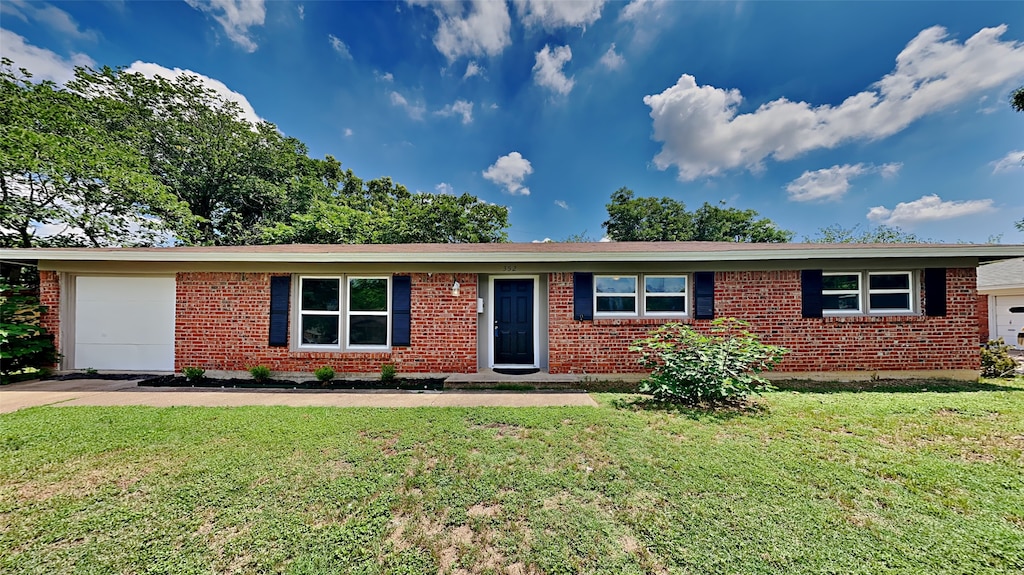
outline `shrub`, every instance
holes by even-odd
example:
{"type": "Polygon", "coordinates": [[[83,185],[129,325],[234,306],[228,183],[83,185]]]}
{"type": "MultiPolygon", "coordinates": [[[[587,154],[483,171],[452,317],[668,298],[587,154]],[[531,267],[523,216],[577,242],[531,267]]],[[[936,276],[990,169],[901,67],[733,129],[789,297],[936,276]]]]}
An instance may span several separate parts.
{"type": "Polygon", "coordinates": [[[327,365],[315,369],[314,374],[317,380],[325,384],[329,382],[334,379],[335,375],[335,371],[329,366],[325,366],[327,365]]]}
{"type": "Polygon", "coordinates": [[[995,340],[990,340],[981,346],[981,358],[982,376],[987,377],[1000,378],[1004,377],[1008,378],[1014,376],[1016,368],[1016,363],[1009,353],[1010,347],[1006,345],[1003,339],[1001,338],[995,340]]]}
{"type": "Polygon", "coordinates": [[[268,366],[259,365],[257,366],[249,367],[248,370],[253,379],[259,382],[263,382],[269,379],[271,371],[268,366]]]}
{"type": "Polygon", "coordinates": [[[381,381],[384,383],[390,383],[394,381],[396,377],[397,370],[395,364],[391,363],[387,363],[381,365],[381,381]]]}
{"type": "Polygon", "coordinates": [[[34,295],[26,294],[22,288],[16,288],[0,281],[0,380],[7,382],[16,374],[32,371],[53,365],[58,359],[52,336],[45,329],[38,325],[40,315],[45,309],[34,295]]]}
{"type": "Polygon", "coordinates": [[[195,382],[203,379],[205,373],[205,369],[198,367],[191,366],[182,368],[182,372],[188,382],[195,382]]]}
{"type": "Polygon", "coordinates": [[[781,347],[761,343],[756,335],[746,330],[747,323],[733,318],[720,318],[711,322],[710,334],[702,334],[688,325],[669,323],[649,332],[648,337],[634,342],[629,349],[640,354],[639,362],[653,373],[641,382],[639,392],[651,394],[658,400],[693,403],[719,403],[744,399],[748,394],[771,390],[770,382],[757,374],[771,369],[788,350],[781,347]]]}

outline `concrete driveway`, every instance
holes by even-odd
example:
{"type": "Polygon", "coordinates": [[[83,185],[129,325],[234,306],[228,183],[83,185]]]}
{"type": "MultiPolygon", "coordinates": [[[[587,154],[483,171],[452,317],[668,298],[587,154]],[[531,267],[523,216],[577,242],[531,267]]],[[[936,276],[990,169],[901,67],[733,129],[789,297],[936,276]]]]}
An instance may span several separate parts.
{"type": "Polygon", "coordinates": [[[159,407],[188,406],[227,407],[256,405],[347,407],[465,407],[498,406],[503,407],[598,406],[586,392],[560,392],[434,391],[361,390],[357,391],[272,389],[264,390],[242,389],[138,387],[138,380],[120,380],[79,379],[60,381],[55,380],[18,383],[0,387],[0,414],[37,406],[113,406],[138,405],[159,407]]]}

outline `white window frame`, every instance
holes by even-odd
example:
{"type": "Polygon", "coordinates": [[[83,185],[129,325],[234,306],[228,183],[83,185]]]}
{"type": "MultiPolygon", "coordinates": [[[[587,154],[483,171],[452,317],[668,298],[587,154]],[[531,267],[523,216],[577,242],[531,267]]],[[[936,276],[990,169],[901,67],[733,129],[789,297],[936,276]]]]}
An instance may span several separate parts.
{"type": "Polygon", "coordinates": [[[293,349],[299,351],[386,351],[391,349],[392,325],[391,316],[393,309],[391,275],[346,275],[294,275],[291,321],[293,326],[292,331],[293,349]],[[371,311],[351,311],[350,281],[355,279],[381,279],[386,281],[387,310],[383,312],[371,311]],[[302,289],[304,280],[335,280],[339,282],[339,307],[338,311],[302,310],[302,289]],[[363,345],[351,343],[350,316],[360,316],[378,315],[387,317],[387,339],[385,345],[363,345]],[[302,315],[319,315],[336,316],[338,320],[338,344],[306,344],[302,342],[302,315]]]}
{"type": "Polygon", "coordinates": [[[822,290],[822,295],[845,295],[857,293],[858,297],[859,309],[855,310],[831,310],[823,308],[822,312],[824,316],[874,315],[882,316],[887,315],[908,315],[917,313],[919,308],[919,298],[920,290],[916,272],[904,270],[856,270],[823,272],[823,276],[833,276],[856,275],[858,279],[858,290],[822,290]],[[872,294],[894,294],[892,293],[907,294],[910,308],[906,309],[871,309],[870,299],[872,294]],[[870,278],[874,275],[906,275],[909,280],[907,289],[870,289],[870,278]]]}
{"type": "Polygon", "coordinates": [[[392,309],[391,292],[391,276],[345,276],[345,320],[344,324],[346,349],[359,350],[385,350],[391,348],[391,313],[392,309]],[[352,280],[384,280],[386,293],[386,311],[354,311],[350,309],[352,299],[350,295],[351,285],[352,280]],[[386,318],[386,340],[384,345],[352,344],[351,339],[350,320],[351,316],[377,316],[386,318]]]}
{"type": "Polygon", "coordinates": [[[690,295],[691,283],[689,275],[685,274],[666,274],[657,273],[653,274],[643,274],[641,278],[644,287],[643,294],[643,305],[641,310],[644,317],[677,317],[684,318],[689,316],[689,309],[691,301],[690,295]],[[681,293],[668,294],[662,293],[651,293],[647,292],[646,281],[648,277],[659,278],[683,278],[685,282],[685,290],[681,293]],[[678,311],[657,311],[651,312],[647,310],[647,302],[648,298],[666,298],[668,297],[682,297],[684,301],[684,310],[680,312],[678,311]]]}
{"type": "Polygon", "coordinates": [[[912,271],[872,271],[867,273],[868,279],[865,286],[867,297],[865,302],[870,313],[877,314],[905,314],[915,312],[915,275],[912,271]],[[905,309],[884,309],[876,310],[871,307],[870,298],[871,294],[906,294],[909,307],[905,309]],[[908,279],[908,287],[905,289],[871,289],[870,284],[870,278],[875,275],[905,275],[908,279]]]}
{"type": "Polygon", "coordinates": [[[611,274],[594,274],[593,297],[593,308],[594,317],[639,317],[641,301],[639,290],[640,275],[624,274],[617,275],[611,274]],[[608,312],[598,311],[598,297],[633,297],[634,303],[634,312],[608,312]],[[598,278],[633,278],[635,289],[633,293],[605,292],[600,293],[597,291],[598,287],[598,278]]]}
{"type": "Polygon", "coordinates": [[[835,295],[858,295],[858,309],[844,309],[836,310],[822,308],[823,315],[858,315],[864,313],[864,281],[863,272],[857,271],[836,271],[834,272],[823,272],[822,277],[833,276],[856,276],[858,284],[857,289],[853,290],[834,290],[822,289],[822,296],[835,295]]]}
{"type": "Polygon", "coordinates": [[[342,288],[343,276],[303,276],[298,277],[295,301],[296,317],[295,325],[297,348],[313,350],[340,350],[343,339],[343,326],[341,322],[344,311],[344,292],[342,288]],[[302,305],[303,282],[307,280],[338,280],[338,311],[318,310],[303,310],[302,305]],[[302,335],[303,325],[302,318],[306,315],[336,316],[338,324],[338,342],[334,344],[308,344],[303,342],[302,335]]]}

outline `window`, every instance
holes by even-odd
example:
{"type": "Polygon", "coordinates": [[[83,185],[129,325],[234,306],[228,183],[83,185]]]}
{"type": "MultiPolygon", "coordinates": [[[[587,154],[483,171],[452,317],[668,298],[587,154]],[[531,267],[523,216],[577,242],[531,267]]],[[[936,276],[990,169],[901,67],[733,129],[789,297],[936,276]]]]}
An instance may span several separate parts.
{"type": "Polygon", "coordinates": [[[827,272],[822,274],[822,309],[824,313],[834,315],[866,313],[905,313],[914,311],[914,285],[912,272],[827,272]],[[864,277],[868,280],[865,286],[864,277]]]}
{"type": "Polygon", "coordinates": [[[367,348],[387,348],[390,344],[390,279],[385,277],[300,277],[298,303],[298,340],[300,348],[327,349],[341,349],[343,340],[346,348],[360,349],[367,348]]]}
{"type": "Polygon", "coordinates": [[[351,277],[348,281],[348,306],[347,311],[348,345],[352,347],[385,347],[389,344],[388,337],[388,310],[388,278],[351,277]]]}
{"type": "Polygon", "coordinates": [[[687,276],[655,276],[649,275],[644,277],[645,290],[644,295],[644,309],[645,315],[685,315],[687,311],[687,276]]]}
{"type": "Polygon", "coordinates": [[[595,313],[599,315],[614,316],[632,316],[637,314],[637,276],[600,276],[594,275],[595,301],[595,313]]]}

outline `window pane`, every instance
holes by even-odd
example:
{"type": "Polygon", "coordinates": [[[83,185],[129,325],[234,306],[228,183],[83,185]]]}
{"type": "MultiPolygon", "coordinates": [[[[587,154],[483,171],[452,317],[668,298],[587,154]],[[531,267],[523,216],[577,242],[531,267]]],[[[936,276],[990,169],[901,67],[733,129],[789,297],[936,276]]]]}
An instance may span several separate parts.
{"type": "Polygon", "coordinates": [[[601,296],[597,298],[597,312],[636,312],[636,304],[635,297],[621,296],[601,296]]]}
{"type": "Polygon", "coordinates": [[[302,344],[323,345],[339,344],[339,316],[335,315],[303,315],[301,319],[301,336],[302,344]]]}
{"type": "Polygon", "coordinates": [[[631,277],[595,276],[595,287],[597,293],[636,293],[636,277],[631,277]]]}
{"type": "Polygon", "coordinates": [[[366,316],[354,315],[349,317],[349,339],[350,345],[378,345],[382,346],[387,345],[388,323],[388,316],[366,316]]]}
{"type": "Polygon", "coordinates": [[[910,308],[910,296],[906,293],[895,293],[893,294],[872,294],[869,296],[870,306],[872,311],[885,310],[897,310],[908,311],[910,308]]]}
{"type": "Polygon", "coordinates": [[[648,296],[645,301],[645,307],[647,312],[676,312],[685,313],[686,309],[686,302],[685,297],[678,296],[672,297],[661,296],[655,297],[648,296]]]}
{"type": "Polygon", "coordinates": [[[350,300],[349,307],[350,311],[387,311],[387,279],[377,278],[379,279],[350,279],[349,296],[350,300]]]}
{"type": "Polygon", "coordinates": [[[302,279],[301,307],[303,310],[316,311],[339,311],[339,280],[335,279],[302,279]]]}
{"type": "Polygon", "coordinates": [[[686,289],[686,277],[668,277],[646,276],[645,281],[646,293],[685,293],[686,289]]]}
{"type": "Polygon", "coordinates": [[[869,285],[871,290],[882,289],[891,289],[896,290],[901,289],[910,290],[910,278],[908,274],[900,274],[874,274],[870,275],[869,285]]]}
{"type": "Polygon", "coordinates": [[[855,290],[859,289],[859,274],[845,274],[841,275],[825,275],[822,277],[823,287],[824,290],[855,290]]]}
{"type": "Polygon", "coordinates": [[[822,305],[824,310],[859,310],[859,296],[854,294],[848,295],[822,295],[822,305]]]}

